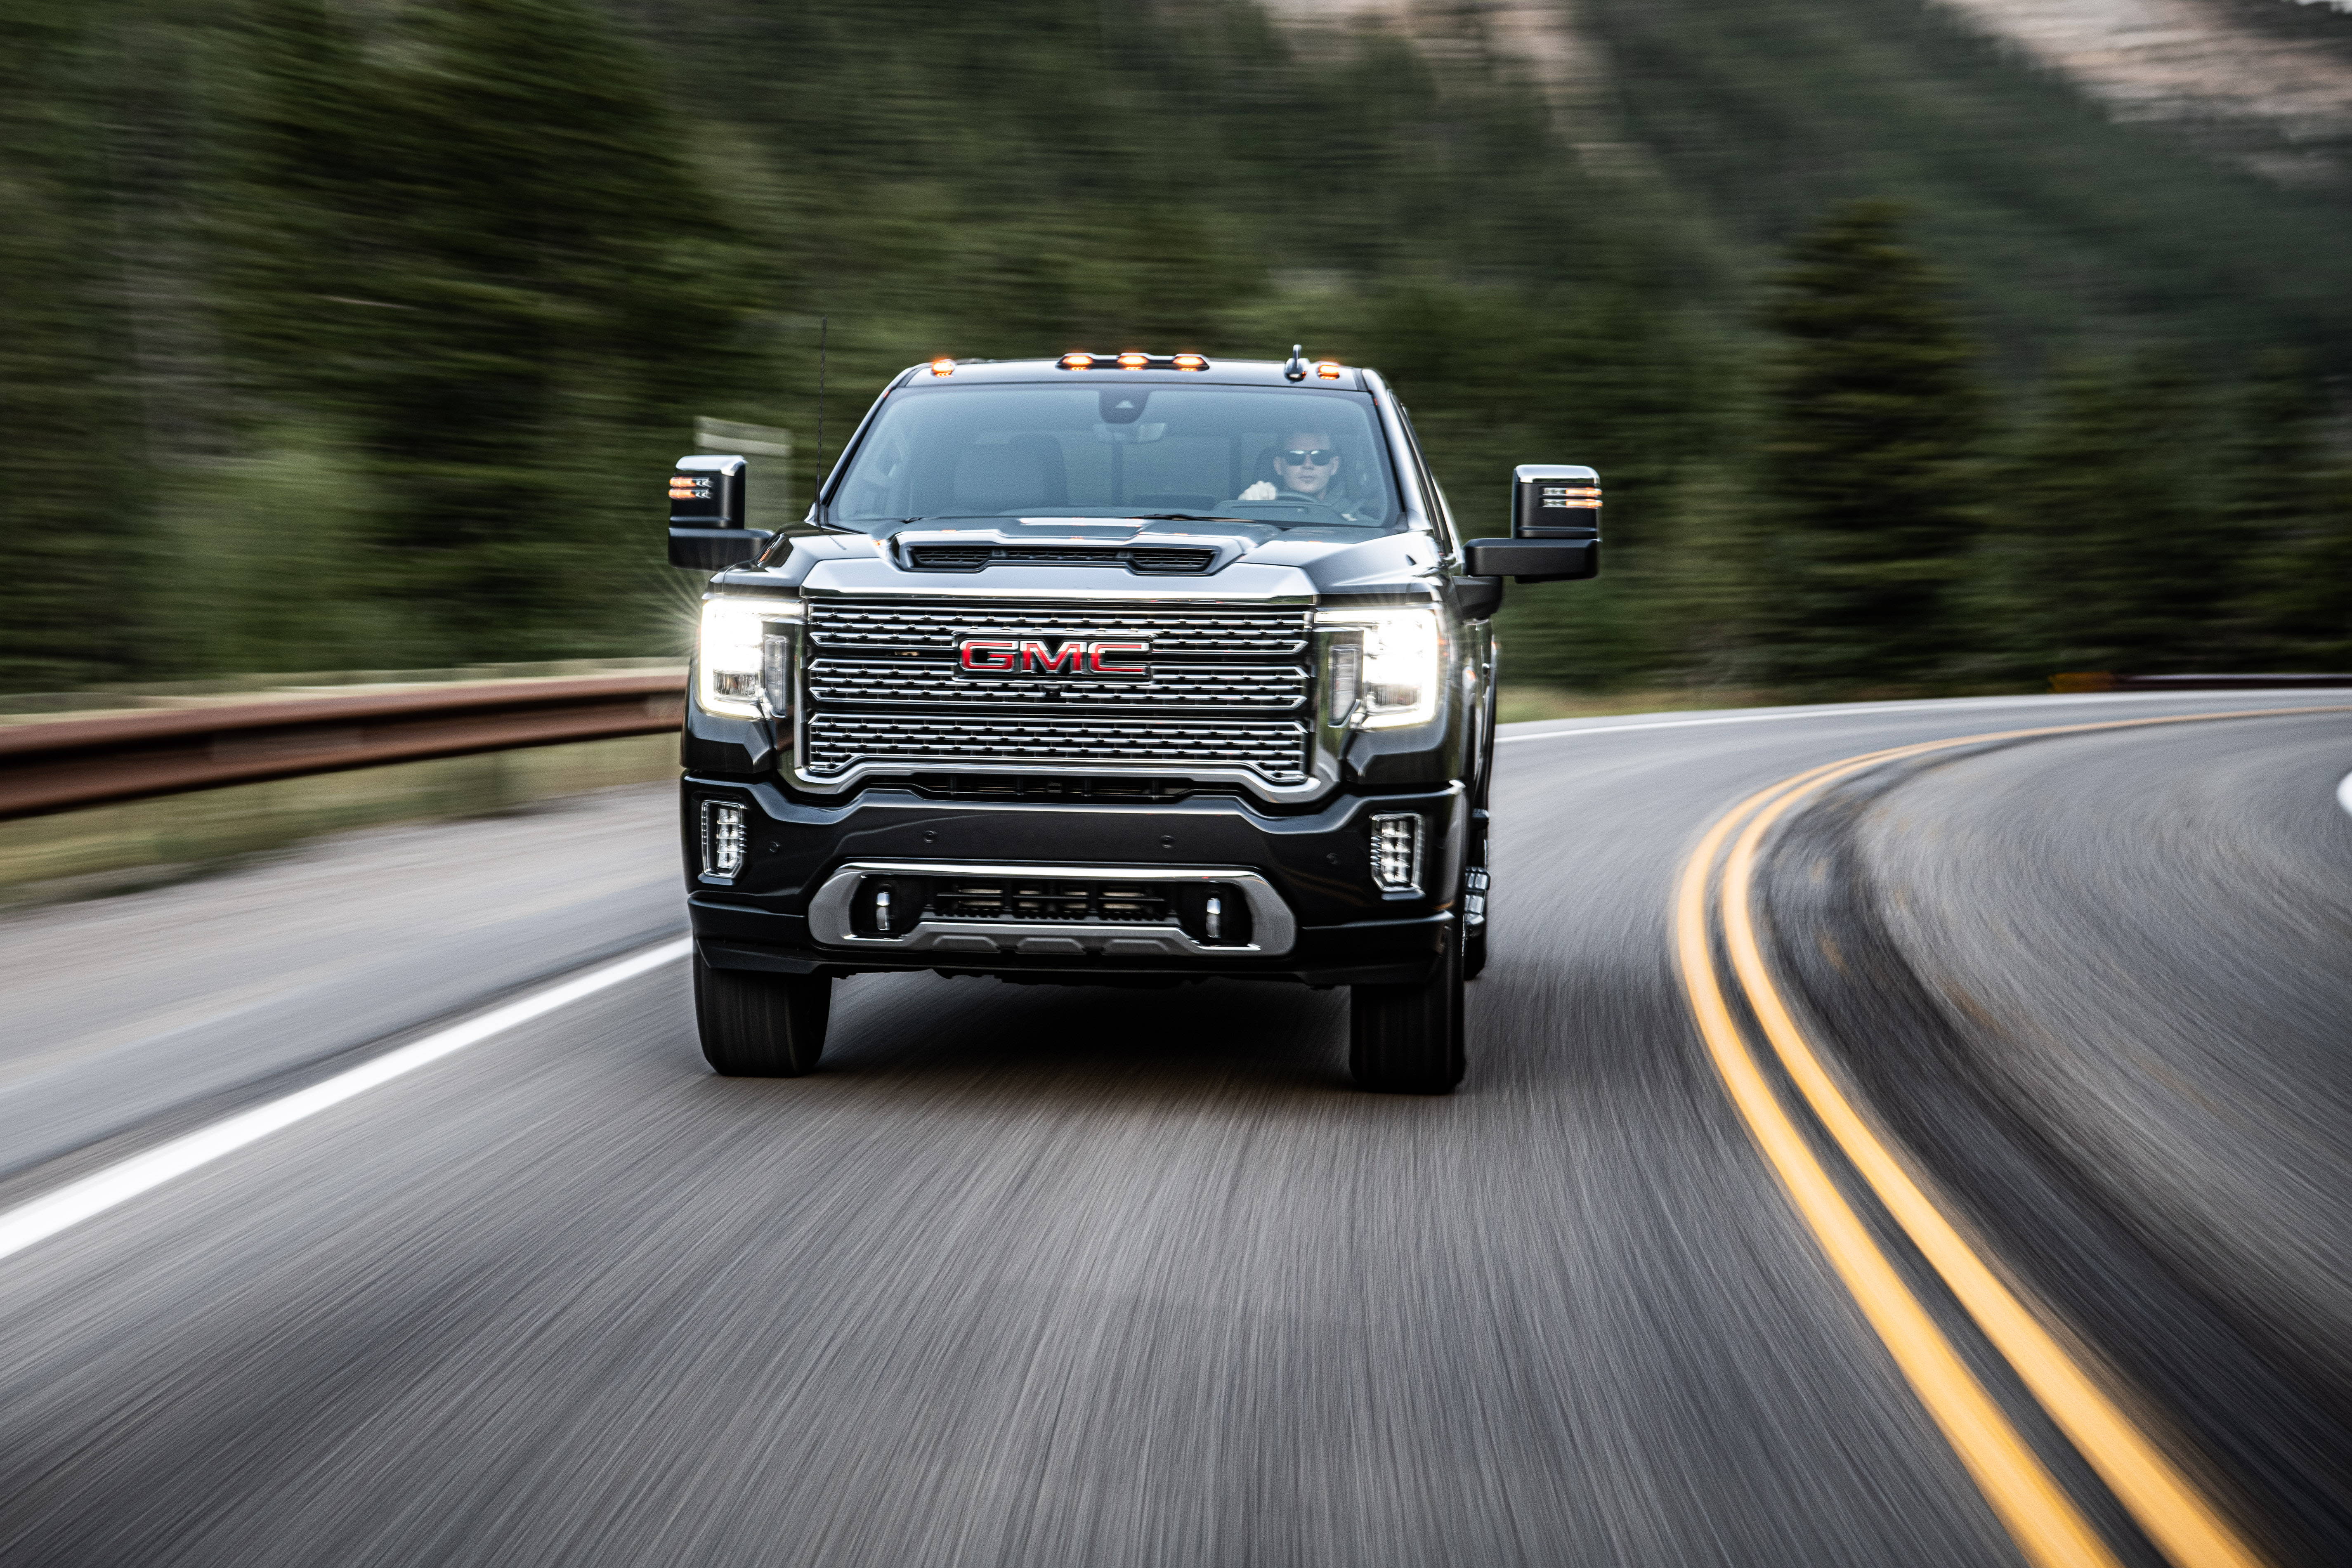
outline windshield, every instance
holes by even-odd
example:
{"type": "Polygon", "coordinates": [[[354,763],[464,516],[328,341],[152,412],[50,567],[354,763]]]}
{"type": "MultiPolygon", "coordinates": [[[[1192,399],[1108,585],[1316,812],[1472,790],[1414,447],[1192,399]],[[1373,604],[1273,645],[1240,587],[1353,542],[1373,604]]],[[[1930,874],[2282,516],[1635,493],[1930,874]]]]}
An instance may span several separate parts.
{"type": "Polygon", "coordinates": [[[832,503],[829,521],[849,525],[927,518],[1139,516],[1232,519],[1268,524],[1390,530],[1402,526],[1395,488],[1369,395],[1340,390],[1101,384],[1066,385],[1003,384],[913,389],[892,395],[848,468],[832,503]]]}

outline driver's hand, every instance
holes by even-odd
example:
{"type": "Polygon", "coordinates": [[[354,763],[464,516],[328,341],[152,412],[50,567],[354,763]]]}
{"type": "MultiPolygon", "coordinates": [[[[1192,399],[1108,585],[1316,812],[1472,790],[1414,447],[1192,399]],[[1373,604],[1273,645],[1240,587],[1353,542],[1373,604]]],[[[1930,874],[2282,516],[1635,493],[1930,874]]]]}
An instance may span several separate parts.
{"type": "Polygon", "coordinates": [[[1277,499],[1277,488],[1269,481],[1261,480],[1254,483],[1241,493],[1236,499],[1244,501],[1266,501],[1277,499]]]}

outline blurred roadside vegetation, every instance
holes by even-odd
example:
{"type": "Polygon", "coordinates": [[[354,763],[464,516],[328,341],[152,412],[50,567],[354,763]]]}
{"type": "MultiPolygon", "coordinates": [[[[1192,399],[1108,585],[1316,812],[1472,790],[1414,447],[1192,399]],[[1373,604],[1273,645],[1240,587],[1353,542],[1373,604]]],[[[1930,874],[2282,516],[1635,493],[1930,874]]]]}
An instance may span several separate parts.
{"type": "Polygon", "coordinates": [[[2343,416],[2352,365],[2352,190],[2275,186],[2161,131],[2125,126],[1914,0],[1579,0],[1601,85],[1551,100],[1458,9],[1456,38],[1285,33],[1240,0],[1011,0],[982,8],[931,0],[16,0],[0,16],[0,689],[29,691],[234,672],[668,654],[681,647],[695,581],[662,565],[660,478],[704,416],[793,430],[799,501],[816,478],[818,322],[829,319],[828,458],[886,376],[913,360],[1143,346],[1274,356],[1292,343],[1382,368],[1402,392],[1471,531],[1501,531],[1506,470],[1517,460],[1591,461],[1608,484],[1609,569],[1601,583],[1514,590],[1502,625],[1513,676],[1584,692],[1905,691],[2035,686],[2057,668],[2352,668],[2352,486],[2343,416]]]}
{"type": "Polygon", "coordinates": [[[0,822],[0,916],[18,906],[121,894],[234,868],[321,835],[418,821],[447,820],[548,809],[562,801],[616,787],[676,781],[677,751],[675,736],[649,735],[414,763],[208,790],[194,794],[88,808],[54,816],[0,822]]]}

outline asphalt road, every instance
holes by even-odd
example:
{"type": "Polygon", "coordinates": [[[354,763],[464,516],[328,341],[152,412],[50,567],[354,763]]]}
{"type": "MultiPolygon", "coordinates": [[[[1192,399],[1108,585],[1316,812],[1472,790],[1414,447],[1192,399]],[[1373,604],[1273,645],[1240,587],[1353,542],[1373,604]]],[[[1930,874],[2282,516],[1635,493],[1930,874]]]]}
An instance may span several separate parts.
{"type": "MultiPolygon", "coordinates": [[[[0,1259],[0,1563],[2008,1564],[2021,1554],[1800,1222],[1700,1049],[1669,944],[1675,873],[1706,824],[1747,794],[1812,764],[1899,742],[2019,726],[2326,700],[2300,693],[1981,702],[1588,721],[1512,731],[1499,773],[1496,958],[1471,993],[1471,1077],[1450,1100],[1371,1098],[1346,1087],[1342,995],[1224,983],[1159,994],[868,976],[840,988],[825,1069],[803,1081],[723,1080],[702,1068],[681,963],[491,1037],[0,1259]]],[[[1797,821],[1768,861],[1762,893],[1775,952],[1842,1070],[2011,1274],[2036,1293],[2277,1562],[2352,1561],[2352,821],[2335,795],[2352,762],[2352,713],[2106,732],[1969,752],[1861,783],[1797,821]]],[[[680,926],[667,795],[633,790],[531,816],[354,837],[230,876],[0,921],[0,1207],[8,1209],[680,926]]],[[[2161,1560],[2040,1429],[2031,1430],[2127,1564],[2161,1560]]]]}

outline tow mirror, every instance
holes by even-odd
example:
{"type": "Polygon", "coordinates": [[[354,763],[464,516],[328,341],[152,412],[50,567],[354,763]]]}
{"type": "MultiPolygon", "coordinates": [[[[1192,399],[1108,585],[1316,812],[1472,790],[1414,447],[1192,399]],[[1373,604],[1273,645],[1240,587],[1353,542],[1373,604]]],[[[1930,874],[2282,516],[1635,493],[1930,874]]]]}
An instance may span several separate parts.
{"type": "Polygon", "coordinates": [[[732,455],[694,455],[678,458],[669,480],[668,559],[671,565],[713,572],[759,557],[774,536],[772,532],[745,526],[747,458],[732,455]]]}
{"type": "Polygon", "coordinates": [[[1600,545],[1599,526],[1601,492],[1597,473],[1589,467],[1562,465],[1522,465],[1515,468],[1512,489],[1512,538],[1467,541],[1465,546],[1466,571],[1475,577],[1508,577],[1523,583],[1591,579],[1598,574],[1600,545]]]}

